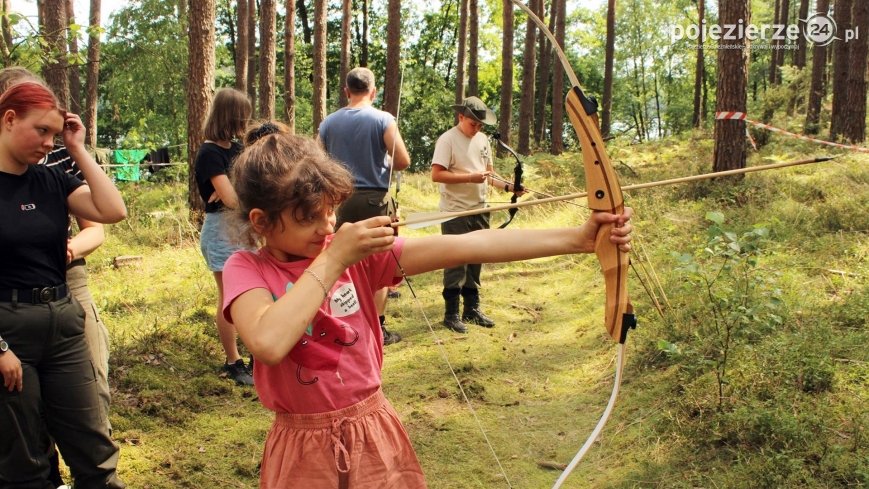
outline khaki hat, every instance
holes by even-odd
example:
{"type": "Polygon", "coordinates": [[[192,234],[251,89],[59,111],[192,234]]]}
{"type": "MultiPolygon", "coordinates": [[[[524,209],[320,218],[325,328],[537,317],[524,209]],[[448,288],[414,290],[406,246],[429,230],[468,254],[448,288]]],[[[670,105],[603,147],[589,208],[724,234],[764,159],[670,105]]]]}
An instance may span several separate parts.
{"type": "Polygon", "coordinates": [[[474,96],[464,98],[461,104],[455,104],[451,107],[463,115],[471,117],[477,121],[487,125],[493,125],[498,121],[493,111],[488,108],[482,100],[474,96]]]}

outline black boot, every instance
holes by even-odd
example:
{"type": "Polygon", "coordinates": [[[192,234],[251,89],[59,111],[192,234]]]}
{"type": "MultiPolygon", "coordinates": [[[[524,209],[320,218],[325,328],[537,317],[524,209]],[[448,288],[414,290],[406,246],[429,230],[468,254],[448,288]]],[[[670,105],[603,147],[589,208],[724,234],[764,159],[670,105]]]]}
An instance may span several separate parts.
{"type": "Polygon", "coordinates": [[[444,325],[449,329],[458,333],[467,333],[467,328],[462,322],[459,317],[459,289],[444,289],[443,294],[445,305],[444,325]]]}
{"type": "Polygon", "coordinates": [[[474,324],[488,328],[495,326],[495,322],[486,316],[480,311],[479,306],[480,302],[478,289],[464,288],[460,290],[464,301],[464,307],[462,317],[462,321],[474,324]]]}
{"type": "Polygon", "coordinates": [[[397,343],[403,338],[397,333],[389,331],[385,327],[385,316],[379,316],[380,325],[382,330],[383,340],[383,345],[385,346],[397,343]]]}

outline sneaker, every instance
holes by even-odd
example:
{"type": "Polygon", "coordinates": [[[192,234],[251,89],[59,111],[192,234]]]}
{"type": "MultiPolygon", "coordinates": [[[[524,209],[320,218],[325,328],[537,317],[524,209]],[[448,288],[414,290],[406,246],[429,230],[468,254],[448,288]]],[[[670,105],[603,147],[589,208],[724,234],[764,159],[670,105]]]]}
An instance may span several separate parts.
{"type": "Polygon", "coordinates": [[[222,370],[227,373],[227,376],[233,379],[237,385],[254,386],[254,380],[243,359],[238,359],[234,364],[224,364],[222,370]]]}
{"type": "Polygon", "coordinates": [[[387,297],[392,299],[396,299],[401,297],[401,292],[396,289],[389,288],[387,293],[387,297]]]}
{"type": "Polygon", "coordinates": [[[398,333],[388,331],[385,327],[382,327],[383,338],[383,342],[384,346],[394,344],[400,342],[402,338],[398,333]]]}

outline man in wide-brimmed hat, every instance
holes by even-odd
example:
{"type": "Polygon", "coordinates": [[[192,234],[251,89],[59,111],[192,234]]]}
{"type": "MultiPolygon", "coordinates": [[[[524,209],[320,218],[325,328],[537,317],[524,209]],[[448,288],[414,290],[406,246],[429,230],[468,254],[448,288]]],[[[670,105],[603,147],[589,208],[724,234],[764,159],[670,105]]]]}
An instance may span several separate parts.
{"type": "MultiPolygon", "coordinates": [[[[477,97],[472,96],[453,106],[458,118],[457,124],[440,136],[436,143],[432,163],[432,181],[440,183],[440,211],[462,211],[487,207],[486,199],[487,185],[493,185],[501,191],[513,192],[512,184],[507,184],[494,172],[491,147],[485,134],[480,132],[483,125],[494,125],[497,121],[495,114],[477,97]]],[[[470,264],[444,270],[443,295],[445,302],[444,326],[456,332],[465,333],[467,329],[464,323],[471,323],[486,327],[493,327],[496,323],[481,312],[479,296],[481,264],[470,264]],[[459,316],[460,297],[464,302],[463,314],[459,316]]],[[[441,224],[442,234],[462,234],[480,229],[489,229],[489,213],[456,218],[441,224]]]]}

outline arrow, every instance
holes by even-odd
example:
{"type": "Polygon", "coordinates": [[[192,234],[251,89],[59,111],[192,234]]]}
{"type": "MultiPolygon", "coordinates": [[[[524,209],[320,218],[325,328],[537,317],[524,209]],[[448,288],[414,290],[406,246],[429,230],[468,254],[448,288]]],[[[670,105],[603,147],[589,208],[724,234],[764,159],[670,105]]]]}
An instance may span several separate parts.
{"type": "MultiPolygon", "coordinates": [[[[580,199],[588,196],[588,192],[580,192],[558,196],[507,204],[465,211],[443,212],[426,212],[409,214],[406,219],[392,223],[392,227],[406,226],[410,229],[418,229],[448,221],[455,218],[523,207],[556,202],[580,199]]],[[[822,162],[833,160],[838,156],[824,156],[789,162],[784,162],[704,174],[630,185],[622,187],[623,191],[635,190],[658,187],[711,179],[722,177],[783,168],[822,162]]]]}

